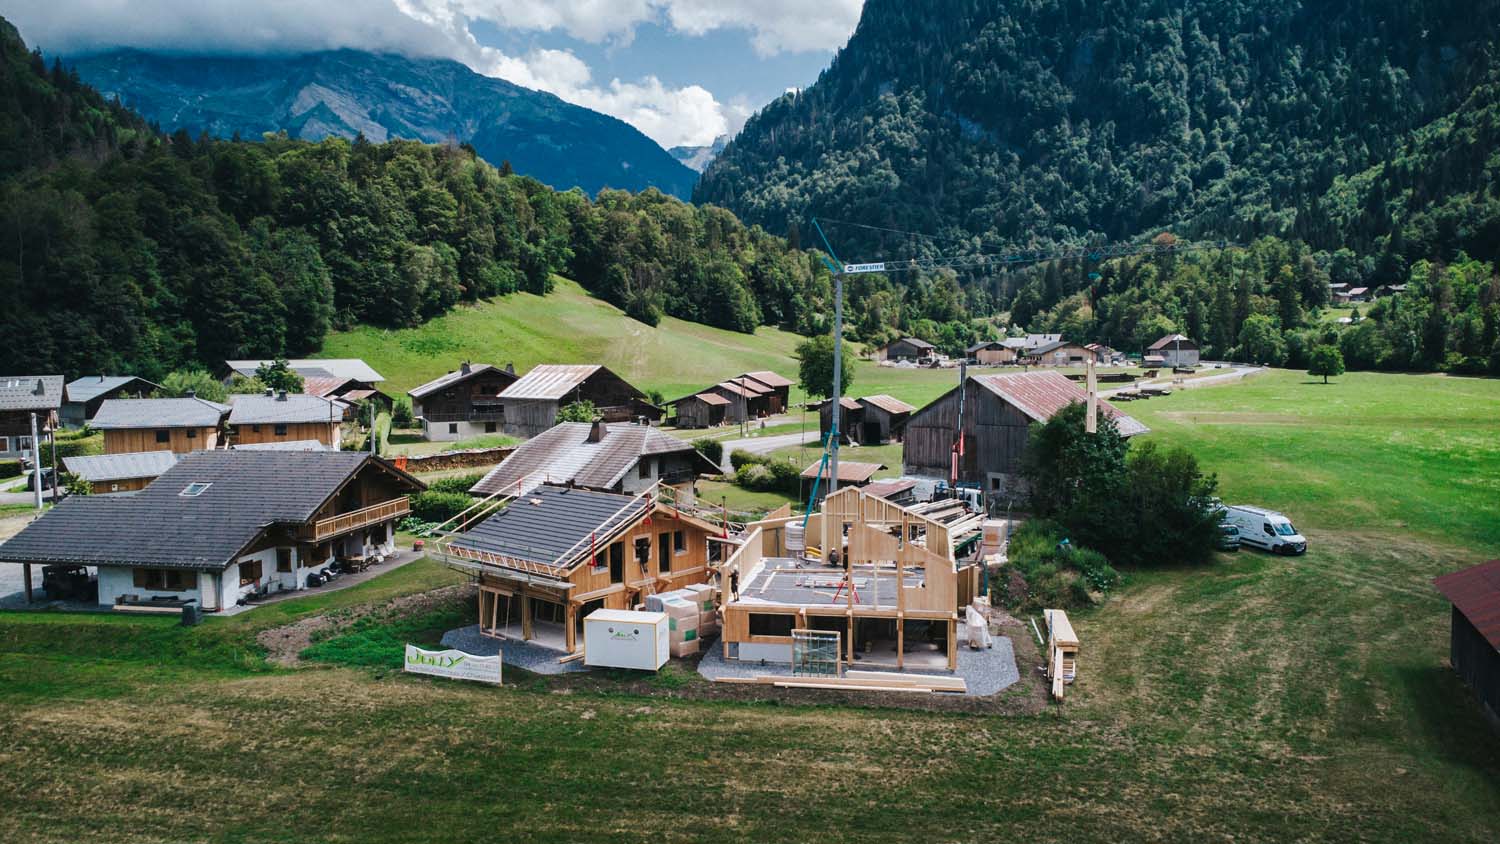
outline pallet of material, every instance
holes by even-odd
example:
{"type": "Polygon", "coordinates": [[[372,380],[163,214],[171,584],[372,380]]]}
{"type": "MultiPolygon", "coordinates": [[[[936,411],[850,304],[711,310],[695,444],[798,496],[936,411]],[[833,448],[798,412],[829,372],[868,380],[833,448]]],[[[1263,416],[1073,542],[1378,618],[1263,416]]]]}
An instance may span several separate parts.
{"type": "Polygon", "coordinates": [[[929,688],[905,686],[889,686],[827,682],[808,682],[804,680],[783,680],[772,684],[779,688],[812,688],[830,690],[894,692],[925,694],[931,694],[934,690],[929,688]]]}
{"type": "Polygon", "coordinates": [[[929,687],[944,691],[968,692],[966,681],[961,677],[858,670],[845,671],[845,679],[870,679],[898,685],[904,684],[929,687]]]}
{"type": "Polygon", "coordinates": [[[967,692],[967,684],[962,678],[865,671],[847,671],[843,677],[803,677],[780,675],[762,675],[756,678],[756,682],[779,686],[837,688],[854,688],[870,690],[925,691],[963,694],[967,692]]]}

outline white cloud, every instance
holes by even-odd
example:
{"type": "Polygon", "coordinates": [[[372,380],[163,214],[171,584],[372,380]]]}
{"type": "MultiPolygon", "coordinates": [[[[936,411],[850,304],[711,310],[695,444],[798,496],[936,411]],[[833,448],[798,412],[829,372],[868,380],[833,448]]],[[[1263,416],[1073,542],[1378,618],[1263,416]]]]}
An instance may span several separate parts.
{"type": "Polygon", "coordinates": [[[790,0],[331,0],[327,2],[293,0],[37,0],[7,14],[30,43],[49,52],[78,53],[115,47],[202,52],[284,53],[347,48],[453,58],[480,72],[555,94],[564,99],[623,119],[664,146],[709,144],[717,135],[737,130],[754,109],[746,102],[723,104],[701,86],[668,87],[653,75],[632,81],[596,82],[588,65],[570,51],[541,49],[515,56],[479,43],[469,27],[480,20],[504,29],[560,32],[590,43],[629,44],[638,26],[653,21],[691,37],[722,29],[744,30],[758,54],[834,49],[842,44],[856,25],[863,0],[833,0],[816,5],[790,0]]]}

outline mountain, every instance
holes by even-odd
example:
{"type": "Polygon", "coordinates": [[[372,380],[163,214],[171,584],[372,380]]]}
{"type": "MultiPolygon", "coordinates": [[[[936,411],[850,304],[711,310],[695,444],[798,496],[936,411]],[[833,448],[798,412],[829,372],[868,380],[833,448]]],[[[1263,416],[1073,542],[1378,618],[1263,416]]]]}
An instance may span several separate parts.
{"type": "MultiPolygon", "coordinates": [[[[1398,239],[1409,256],[1454,257],[1458,250],[1495,257],[1496,173],[1490,159],[1500,8],[1498,0],[1308,0],[1286,3],[1251,0],[956,0],[919,4],[896,0],[867,0],[856,32],[813,86],[767,104],[705,170],[693,200],[721,205],[779,234],[816,216],[967,240],[941,249],[993,251],[1063,242],[1127,240],[1171,228],[1178,234],[1248,240],[1267,235],[1305,239],[1316,248],[1376,252],[1398,239]]],[[[853,261],[933,248],[895,234],[836,226],[835,247],[853,261]]]]}
{"type": "Polygon", "coordinates": [[[678,146],[668,149],[669,154],[682,163],[697,172],[702,173],[716,156],[720,154],[728,143],[729,135],[718,135],[711,145],[701,146],[678,146]]]}
{"type": "Polygon", "coordinates": [[[120,50],[68,58],[83,80],[170,131],[181,128],[194,135],[204,131],[219,137],[259,138],[265,132],[286,131],[290,137],[315,140],[331,136],[352,138],[361,133],[373,143],[402,137],[436,144],[451,140],[472,144],[481,157],[497,166],[508,160],[515,170],[561,190],[577,186],[591,195],[606,187],[636,191],[651,187],[681,198],[688,195],[697,175],[636,129],[619,120],[563,101],[555,96],[475,73],[459,62],[344,50],[288,56],[194,56],[120,50]]]}

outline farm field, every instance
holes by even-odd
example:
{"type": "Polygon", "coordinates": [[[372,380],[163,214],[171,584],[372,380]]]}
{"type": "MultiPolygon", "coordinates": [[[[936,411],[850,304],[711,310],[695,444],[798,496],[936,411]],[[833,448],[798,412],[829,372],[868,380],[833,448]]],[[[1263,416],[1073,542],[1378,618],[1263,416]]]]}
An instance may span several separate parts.
{"type": "Polygon", "coordinates": [[[445,841],[499,838],[532,841],[877,841],[974,841],[1022,836],[1044,840],[1493,842],[1500,837],[1500,739],[1444,663],[1448,609],[1428,583],[1433,575],[1500,555],[1500,381],[1351,373],[1325,387],[1298,373],[1272,372],[1241,384],[1192,390],[1128,406],[1161,439],[1184,443],[1219,475],[1225,500],[1263,503],[1287,512],[1313,543],[1307,557],[1285,560],[1243,550],[1204,568],[1131,572],[1123,590],[1099,609],[1079,615],[1080,677],[1066,704],[1034,715],[987,716],[842,706],[777,706],[710,699],[683,671],[657,677],[654,690],[575,692],[507,668],[508,686],[496,689],[408,678],[380,668],[275,669],[259,659],[258,630],[450,583],[451,574],[422,562],[344,592],[289,601],[187,630],[168,620],[0,612],[0,841],[286,841],[290,829],[302,840],[445,841]]]}

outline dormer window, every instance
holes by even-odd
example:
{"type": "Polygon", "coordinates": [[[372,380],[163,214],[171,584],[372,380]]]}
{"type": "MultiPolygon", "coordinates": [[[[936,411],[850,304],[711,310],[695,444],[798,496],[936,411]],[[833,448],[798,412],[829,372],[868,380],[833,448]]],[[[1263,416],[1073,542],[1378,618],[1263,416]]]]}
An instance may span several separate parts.
{"type": "Polygon", "coordinates": [[[185,487],[179,495],[185,497],[197,497],[210,488],[212,482],[194,482],[185,487]]]}

